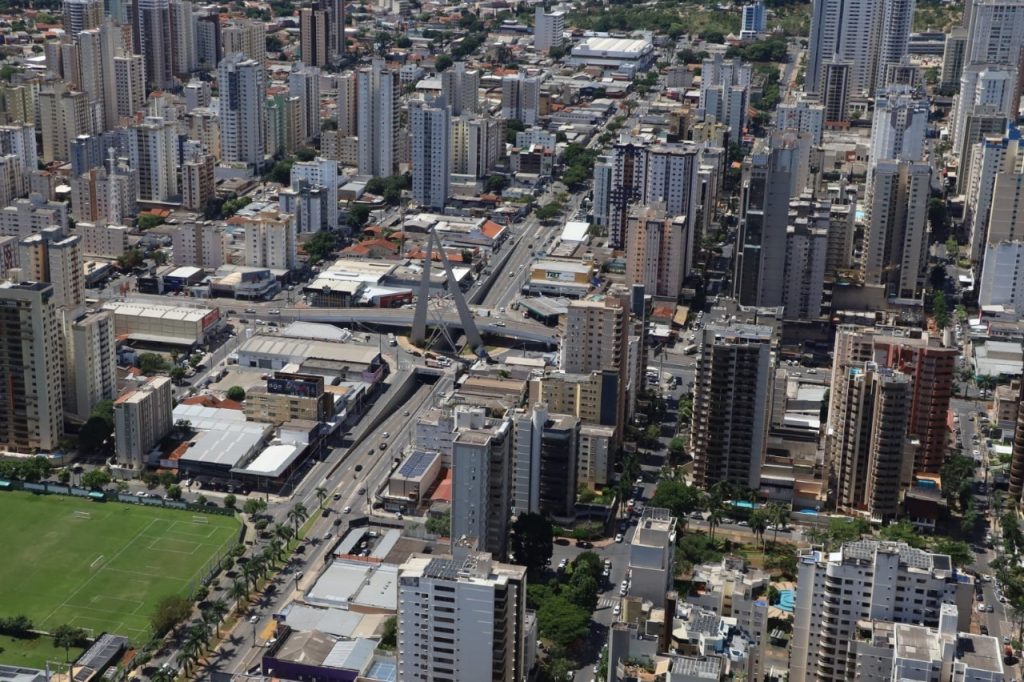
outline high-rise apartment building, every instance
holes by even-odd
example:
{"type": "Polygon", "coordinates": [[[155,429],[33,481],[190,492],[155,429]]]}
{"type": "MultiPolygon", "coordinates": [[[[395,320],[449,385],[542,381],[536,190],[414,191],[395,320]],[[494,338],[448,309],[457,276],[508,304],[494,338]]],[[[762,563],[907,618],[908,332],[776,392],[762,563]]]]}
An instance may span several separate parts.
{"type": "Polygon", "coordinates": [[[347,51],[346,38],[346,0],[328,0],[327,7],[329,14],[330,23],[328,33],[331,53],[335,61],[341,60],[347,51]]]}
{"type": "Polygon", "coordinates": [[[144,57],[146,86],[151,89],[165,89],[174,87],[174,63],[173,46],[175,38],[169,0],[136,0],[133,5],[134,15],[132,27],[133,33],[133,42],[137,53],[144,57]]]}
{"type": "Polygon", "coordinates": [[[311,161],[294,163],[291,170],[291,186],[292,190],[298,190],[301,183],[318,188],[323,192],[326,206],[324,221],[328,228],[332,230],[338,228],[338,188],[339,184],[338,163],[333,160],[318,157],[311,161]]]}
{"type": "Polygon", "coordinates": [[[72,214],[76,221],[98,223],[109,225],[126,225],[138,212],[138,189],[137,172],[129,166],[127,160],[122,159],[116,162],[111,160],[109,170],[103,166],[91,169],[71,180],[72,198],[72,214]]]}
{"type": "Polygon", "coordinates": [[[501,419],[495,423],[486,423],[480,428],[460,429],[453,439],[451,464],[453,487],[451,514],[451,538],[467,538],[476,549],[490,552],[499,557],[504,557],[507,551],[511,497],[512,453],[512,423],[501,419]]]}
{"type": "Polygon", "coordinates": [[[88,96],[83,92],[71,90],[61,82],[41,88],[38,95],[39,125],[41,132],[41,148],[40,159],[45,162],[58,161],[67,161],[70,157],[70,144],[78,136],[92,132],[90,110],[88,96]]]}
{"type": "Polygon", "coordinates": [[[165,202],[178,198],[180,194],[178,178],[177,151],[178,140],[176,126],[171,122],[157,116],[149,116],[142,123],[131,126],[128,135],[131,166],[136,170],[139,190],[138,197],[142,201],[165,202]]]}
{"type": "Polygon", "coordinates": [[[196,37],[196,56],[198,69],[208,71],[214,71],[223,53],[221,30],[220,15],[215,5],[197,10],[195,31],[196,37]]]}
{"type": "Polygon", "coordinates": [[[913,26],[914,0],[815,0],[812,4],[812,12],[806,78],[808,92],[823,92],[825,85],[826,64],[838,59],[849,65],[849,89],[853,95],[872,96],[883,79],[887,65],[900,63],[907,53],[910,33],[913,26]]]}
{"type": "Polygon", "coordinates": [[[338,134],[344,137],[355,137],[358,133],[357,116],[358,112],[357,81],[355,72],[349,71],[338,75],[337,80],[337,116],[338,134]]]}
{"type": "Polygon", "coordinates": [[[1024,46],[1024,5],[1017,0],[977,0],[970,3],[966,47],[965,64],[997,64],[1019,66],[1021,57],[1021,51],[1024,46]]]}
{"type": "Polygon", "coordinates": [[[271,208],[257,213],[237,218],[237,224],[241,225],[245,233],[244,259],[247,266],[286,270],[293,270],[298,266],[297,247],[297,233],[294,216],[271,208]]]}
{"type": "Polygon", "coordinates": [[[146,456],[173,428],[173,404],[171,381],[168,377],[154,377],[149,379],[136,390],[123,394],[114,401],[115,443],[115,453],[119,464],[125,467],[141,470],[147,465],[146,456]]]}
{"type": "Polygon", "coordinates": [[[453,558],[438,556],[412,556],[402,565],[399,572],[397,654],[399,680],[470,682],[489,680],[496,682],[519,682],[527,677],[526,575],[524,567],[497,563],[486,553],[471,553],[456,545],[453,558]]]}
{"type": "Polygon", "coordinates": [[[675,576],[674,568],[676,530],[677,520],[668,509],[653,507],[645,507],[631,540],[629,549],[628,572],[630,579],[630,595],[652,602],[657,607],[665,603],[666,594],[673,589],[675,576]]]}
{"type": "Polygon", "coordinates": [[[753,67],[739,59],[724,59],[721,52],[703,60],[699,106],[705,113],[705,117],[710,118],[727,126],[732,139],[738,139],[742,135],[748,121],[749,93],[753,67]]]}
{"type": "Polygon", "coordinates": [[[39,450],[56,450],[63,433],[63,390],[62,375],[63,349],[60,316],[53,295],[53,285],[40,282],[21,283],[0,282],[0,442],[7,450],[29,454],[39,450]]]}
{"type": "Polygon", "coordinates": [[[117,377],[116,346],[113,315],[112,311],[103,310],[88,313],[73,319],[68,318],[65,324],[64,407],[68,413],[84,421],[89,417],[96,404],[105,400],[113,400],[117,395],[117,377]]]}
{"type": "Polygon", "coordinates": [[[851,71],[849,63],[834,59],[822,67],[823,81],[821,97],[825,108],[825,118],[826,124],[843,124],[849,120],[848,107],[851,71]]]}
{"type": "Polygon", "coordinates": [[[412,139],[412,198],[422,207],[443,211],[448,198],[451,172],[450,114],[446,103],[443,99],[431,103],[416,101],[410,102],[409,113],[410,127],[412,139]]]}
{"type": "Polygon", "coordinates": [[[213,271],[225,264],[224,248],[224,225],[217,222],[203,221],[192,217],[188,219],[177,219],[176,229],[172,236],[174,246],[173,259],[175,264],[199,267],[213,271]]]}
{"type": "Polygon", "coordinates": [[[301,62],[296,62],[288,74],[289,96],[299,98],[302,106],[302,117],[303,127],[301,135],[304,144],[320,136],[320,69],[316,67],[306,66],[301,62]]]}
{"type": "MultiPolygon", "coordinates": [[[[994,205],[996,182],[1001,181],[1000,191],[1002,206],[1013,205],[1016,196],[1007,196],[1007,189],[1015,193],[1018,188],[1015,179],[1019,174],[1020,165],[1024,160],[1020,146],[1020,130],[1014,125],[1010,125],[1005,135],[988,137],[971,147],[969,177],[966,184],[966,193],[964,225],[968,234],[968,243],[972,260],[979,261],[984,253],[988,242],[990,222],[994,205]]],[[[992,235],[999,242],[1014,238],[1010,236],[1020,233],[1024,237],[1024,229],[1018,230],[1014,228],[1015,219],[1008,222],[1000,219],[994,227],[992,235]]],[[[998,218],[1015,217],[1015,211],[1006,212],[1002,207],[994,207],[998,218]]]]}
{"type": "Polygon", "coordinates": [[[721,480],[743,488],[758,490],[767,437],[773,377],[771,349],[772,329],[766,326],[741,324],[725,325],[714,323],[706,325],[701,337],[697,360],[691,433],[695,484],[705,490],[721,480]]]}
{"type": "Polygon", "coordinates": [[[358,157],[358,170],[360,174],[382,177],[394,175],[397,165],[397,137],[399,122],[399,99],[400,85],[398,73],[385,67],[383,60],[374,59],[371,67],[358,69],[356,75],[358,157]]]}
{"type": "Polygon", "coordinates": [[[948,95],[954,94],[959,90],[961,76],[964,68],[967,48],[967,29],[963,27],[955,27],[947,33],[943,54],[942,67],[939,80],[939,89],[941,93],[948,95]]]}
{"type": "Polygon", "coordinates": [[[540,78],[529,76],[522,72],[512,76],[505,76],[502,80],[502,117],[507,120],[517,120],[527,126],[536,124],[540,109],[540,78]]]}
{"type": "Polygon", "coordinates": [[[866,248],[863,258],[862,272],[866,283],[886,286],[886,295],[896,298],[916,298],[924,288],[927,262],[927,206],[930,196],[931,166],[926,163],[884,160],[875,164],[873,186],[871,190],[870,212],[865,237],[866,248]]]}
{"type": "Polygon", "coordinates": [[[874,165],[883,160],[892,160],[919,161],[923,159],[924,151],[924,143],[928,126],[929,102],[905,86],[894,86],[879,93],[876,102],[872,122],[871,147],[867,178],[867,186],[870,190],[874,165]]]}
{"type": "Polygon", "coordinates": [[[577,458],[581,427],[580,420],[573,415],[551,413],[545,404],[537,404],[528,409],[519,411],[513,416],[514,430],[512,473],[512,513],[543,513],[559,522],[568,523],[575,519],[575,501],[577,485],[577,458]]]}
{"type": "Polygon", "coordinates": [[[83,31],[99,27],[103,19],[104,9],[102,0],[63,0],[63,20],[65,33],[73,38],[83,31]]]}
{"type": "Polygon", "coordinates": [[[844,512],[861,515],[882,522],[895,518],[899,512],[900,494],[903,487],[910,484],[913,472],[913,445],[907,437],[912,391],[911,378],[901,373],[869,362],[861,366],[849,368],[841,380],[841,393],[837,400],[841,428],[836,438],[833,458],[837,507],[844,512]]]}
{"type": "Polygon", "coordinates": [[[805,134],[809,137],[811,144],[816,146],[821,144],[825,122],[825,106],[817,101],[801,94],[789,101],[781,103],[776,108],[777,115],[776,128],[780,130],[790,129],[805,134]]]}
{"type": "Polygon", "coordinates": [[[481,178],[490,174],[503,152],[504,146],[504,136],[500,120],[484,116],[478,117],[464,114],[451,119],[451,172],[455,174],[468,175],[475,178],[481,178]]]}
{"type": "Polygon", "coordinates": [[[740,38],[743,40],[753,40],[766,31],[766,12],[763,0],[754,0],[756,1],[741,8],[741,21],[740,38]]]}
{"type": "Polygon", "coordinates": [[[0,211],[0,236],[14,236],[20,238],[25,238],[49,228],[56,226],[63,233],[68,227],[68,208],[66,202],[49,201],[39,194],[33,193],[26,198],[18,199],[4,207],[0,211]]]}
{"type": "Polygon", "coordinates": [[[474,114],[479,113],[480,105],[479,95],[480,83],[480,70],[468,70],[465,62],[459,61],[441,73],[441,94],[451,108],[452,116],[456,117],[466,113],[474,114]]]}
{"type": "Polygon", "coordinates": [[[264,66],[267,62],[266,43],[266,31],[263,22],[246,19],[232,19],[223,25],[221,35],[224,59],[238,52],[264,66]]]}
{"type": "Polygon", "coordinates": [[[186,160],[182,167],[182,206],[185,210],[201,212],[205,209],[207,202],[214,198],[216,189],[214,172],[215,160],[211,154],[197,154],[186,160]]]}
{"type": "Polygon", "coordinates": [[[733,283],[735,297],[741,305],[776,307],[782,305],[786,263],[786,237],[790,200],[800,195],[807,184],[809,137],[791,132],[786,132],[767,139],[757,140],[751,153],[744,161],[740,215],[740,225],[733,283]]]}
{"type": "Polygon", "coordinates": [[[302,7],[300,11],[300,56],[303,63],[313,67],[323,67],[329,65],[329,26],[330,20],[327,10],[314,7],[302,7]]]}
{"type": "Polygon", "coordinates": [[[657,203],[643,208],[634,209],[627,220],[626,243],[627,283],[632,284],[642,284],[648,294],[675,299],[679,296],[685,271],[684,264],[688,255],[684,249],[689,241],[687,231],[691,228],[686,223],[686,216],[670,217],[657,203]]]}
{"type": "Polygon", "coordinates": [[[264,68],[260,63],[239,53],[234,53],[225,57],[218,66],[220,139],[221,143],[221,161],[229,163],[241,163],[258,167],[263,163],[265,154],[266,88],[264,68]]]}
{"type": "Polygon", "coordinates": [[[783,282],[782,299],[785,319],[798,320],[810,320],[819,318],[823,311],[825,276],[827,271],[831,224],[830,205],[826,202],[816,202],[806,196],[790,202],[785,251],[787,255],[783,282]]]}
{"type": "Polygon", "coordinates": [[[556,47],[561,47],[565,28],[565,12],[558,10],[548,13],[542,5],[538,5],[535,10],[534,27],[534,47],[537,52],[547,52],[556,47]]]}
{"type": "Polygon", "coordinates": [[[866,622],[914,623],[929,627],[938,627],[943,605],[956,605],[959,616],[957,630],[968,630],[970,621],[973,586],[971,579],[955,569],[948,555],[935,554],[900,543],[871,540],[863,540],[845,544],[839,551],[826,553],[818,549],[802,550],[798,559],[798,574],[788,678],[793,682],[839,682],[858,678],[857,670],[858,651],[869,644],[858,636],[860,624],[866,622]]]}
{"type": "Polygon", "coordinates": [[[65,236],[63,228],[50,227],[19,242],[19,263],[26,281],[46,282],[52,284],[52,302],[58,308],[73,311],[81,309],[84,304],[84,293],[85,285],[81,237],[77,235],[65,236]]]}
{"type": "Polygon", "coordinates": [[[141,55],[120,55],[114,57],[112,61],[116,91],[115,104],[115,117],[131,117],[144,106],[146,94],[145,81],[145,67],[144,60],[141,55]]]}
{"type": "MultiPolygon", "coordinates": [[[[960,81],[960,89],[953,114],[953,124],[951,128],[951,141],[955,152],[961,153],[966,141],[968,116],[981,108],[985,111],[1004,114],[1011,121],[1015,120],[1020,89],[1019,82],[1019,70],[1017,65],[966,64],[962,70],[960,81]]],[[[978,140],[972,140],[967,144],[974,144],[978,140]]]]}
{"type": "Polygon", "coordinates": [[[172,35],[172,70],[176,77],[184,81],[198,68],[197,43],[195,29],[197,23],[193,4],[188,0],[171,0],[169,4],[172,35]]]}

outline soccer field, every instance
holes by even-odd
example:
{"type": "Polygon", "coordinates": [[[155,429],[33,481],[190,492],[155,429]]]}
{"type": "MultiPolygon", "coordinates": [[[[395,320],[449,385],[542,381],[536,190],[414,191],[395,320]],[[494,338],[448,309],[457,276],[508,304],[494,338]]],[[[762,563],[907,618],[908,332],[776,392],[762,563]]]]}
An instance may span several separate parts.
{"type": "Polygon", "coordinates": [[[0,561],[0,616],[27,615],[38,629],[51,630],[66,623],[91,630],[93,636],[105,631],[126,635],[136,644],[149,637],[151,614],[156,603],[168,594],[186,594],[196,586],[212,560],[219,557],[237,541],[240,523],[234,518],[216,515],[202,515],[209,523],[195,523],[196,514],[186,511],[112,502],[100,503],[72,497],[14,492],[0,493],[0,537],[4,542],[0,561]]]}

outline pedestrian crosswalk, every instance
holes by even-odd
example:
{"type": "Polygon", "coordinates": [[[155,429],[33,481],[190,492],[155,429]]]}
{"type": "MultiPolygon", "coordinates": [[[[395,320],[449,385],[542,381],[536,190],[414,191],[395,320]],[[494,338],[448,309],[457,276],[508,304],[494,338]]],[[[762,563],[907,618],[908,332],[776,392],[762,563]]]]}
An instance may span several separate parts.
{"type": "Polygon", "coordinates": [[[619,598],[615,597],[600,597],[598,603],[598,608],[613,608],[614,606],[619,604],[619,598]]]}

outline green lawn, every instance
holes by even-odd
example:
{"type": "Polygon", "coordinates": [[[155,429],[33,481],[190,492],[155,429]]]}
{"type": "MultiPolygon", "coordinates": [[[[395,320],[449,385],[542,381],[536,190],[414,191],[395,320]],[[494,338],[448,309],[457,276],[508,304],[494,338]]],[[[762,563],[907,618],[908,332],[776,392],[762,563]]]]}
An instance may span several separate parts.
{"type": "MultiPolygon", "coordinates": [[[[0,661],[8,665],[40,669],[44,669],[48,661],[64,662],[65,658],[65,652],[63,648],[54,647],[52,638],[46,637],[39,637],[31,639],[19,639],[7,636],[0,636],[0,661]]],[[[71,648],[68,654],[68,658],[73,661],[85,650],[80,648],[71,648]]]]}
{"type": "MultiPolygon", "coordinates": [[[[138,643],[148,637],[150,616],[157,600],[169,594],[189,594],[214,559],[221,556],[236,540],[240,524],[235,518],[112,502],[98,503],[78,498],[4,491],[0,496],[0,537],[5,541],[0,561],[0,616],[27,615],[38,629],[49,631],[66,622],[89,630],[93,636],[105,631],[124,635],[138,643]],[[89,518],[78,518],[74,512],[88,512],[89,518]],[[207,519],[208,523],[195,522],[196,517],[207,519]]],[[[15,663],[17,648],[0,641],[12,654],[0,653],[0,662],[15,663]]],[[[48,640],[41,640],[35,650],[53,649],[48,640]]]]}

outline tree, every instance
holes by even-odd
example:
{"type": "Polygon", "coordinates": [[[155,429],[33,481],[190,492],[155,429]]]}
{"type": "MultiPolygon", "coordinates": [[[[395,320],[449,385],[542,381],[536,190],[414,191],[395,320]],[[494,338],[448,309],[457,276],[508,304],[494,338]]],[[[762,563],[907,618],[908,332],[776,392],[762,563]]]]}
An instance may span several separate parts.
{"type": "Polygon", "coordinates": [[[499,194],[507,188],[509,182],[507,177],[503,175],[495,174],[488,177],[484,184],[484,190],[488,193],[499,194]]]}
{"type": "Polygon", "coordinates": [[[238,402],[245,401],[246,393],[243,387],[237,386],[232,386],[227,390],[226,394],[228,399],[238,402]]]}
{"type": "Polygon", "coordinates": [[[707,522],[709,529],[709,535],[711,540],[714,541],[715,532],[717,528],[721,523],[724,517],[724,513],[720,506],[716,505],[711,508],[707,518],[707,522]]]}
{"type": "Polygon", "coordinates": [[[137,222],[137,226],[140,231],[145,231],[158,226],[164,223],[164,220],[161,216],[150,213],[144,213],[139,215],[137,222]]]}
{"type": "Polygon", "coordinates": [[[150,376],[154,375],[158,373],[167,371],[168,367],[167,361],[161,356],[155,353],[143,353],[138,356],[138,366],[140,371],[143,375],[150,376]]]}
{"type": "Polygon", "coordinates": [[[318,486],[314,491],[317,498],[319,504],[318,508],[323,508],[325,502],[329,495],[328,490],[322,486],[318,486]]]}
{"type": "Polygon", "coordinates": [[[668,508],[675,516],[685,516],[700,509],[702,504],[701,490],[680,481],[660,480],[650,503],[652,507],[668,508]]]}
{"type": "Polygon", "coordinates": [[[303,243],[303,248],[308,257],[308,260],[313,263],[325,260],[333,253],[337,246],[337,239],[335,233],[331,231],[321,231],[316,233],[309,239],[303,243]]]}
{"type": "Polygon", "coordinates": [[[936,540],[930,549],[935,553],[949,555],[954,566],[958,568],[968,566],[973,562],[974,558],[969,545],[963,541],[944,537],[936,540]]]}
{"type": "Polygon", "coordinates": [[[180,384],[184,379],[186,375],[186,370],[179,365],[176,365],[169,370],[168,375],[172,382],[176,384],[180,384]]]}
{"type": "Polygon", "coordinates": [[[293,526],[294,532],[294,537],[298,538],[300,526],[309,518],[309,513],[306,507],[302,503],[298,503],[289,509],[286,516],[293,526]]]}
{"type": "Polygon", "coordinates": [[[267,508],[267,504],[265,500],[257,498],[248,498],[243,505],[243,512],[249,516],[253,516],[263,511],[267,508]]]}
{"type": "Polygon", "coordinates": [[[111,482],[111,476],[105,469],[99,468],[86,472],[81,478],[81,483],[84,487],[94,489],[101,489],[111,482]]]}
{"type": "Polygon", "coordinates": [[[756,509],[750,514],[749,521],[749,525],[751,530],[762,543],[763,551],[766,549],[766,545],[764,536],[768,525],[768,521],[767,512],[762,509],[756,509]]]}
{"type": "Polygon", "coordinates": [[[971,458],[960,455],[953,455],[947,459],[940,469],[940,475],[942,483],[942,493],[948,504],[965,512],[968,507],[972,493],[975,462],[971,458]]]}
{"type": "Polygon", "coordinates": [[[959,254],[959,242],[953,237],[951,237],[946,240],[945,245],[946,250],[948,255],[952,258],[956,258],[959,254]]]}
{"type": "Polygon", "coordinates": [[[943,329],[949,325],[949,315],[945,296],[942,291],[936,291],[933,296],[932,301],[932,310],[936,325],[939,329],[943,329]]]}
{"type": "Polygon", "coordinates": [[[291,172],[294,162],[291,160],[281,160],[276,162],[267,176],[267,180],[286,186],[290,184],[291,172]]]}
{"type": "Polygon", "coordinates": [[[192,604],[188,599],[179,595],[169,595],[162,598],[157,604],[151,619],[151,626],[155,636],[162,637],[187,619],[191,615],[192,604]]]}
{"type": "Polygon", "coordinates": [[[590,613],[584,609],[578,606],[562,595],[555,595],[545,600],[537,611],[538,630],[543,637],[550,640],[556,645],[563,648],[567,648],[584,639],[589,631],[590,613]]]}
{"type": "Polygon", "coordinates": [[[119,269],[123,271],[131,270],[138,267],[143,263],[144,259],[142,251],[137,248],[133,248],[123,254],[116,259],[119,269]]]}
{"type": "Polygon", "coordinates": [[[562,210],[562,206],[554,202],[553,202],[540,207],[536,210],[536,216],[540,221],[551,220],[560,214],[562,210]]]}
{"type": "Polygon", "coordinates": [[[384,650],[391,651],[395,649],[397,645],[397,616],[391,616],[385,620],[381,636],[378,647],[384,650]]]}
{"type": "Polygon", "coordinates": [[[248,583],[244,580],[234,580],[228,591],[228,596],[239,604],[239,608],[242,601],[248,598],[249,592],[248,583]]]}
{"type": "Polygon", "coordinates": [[[535,576],[547,565],[553,553],[553,529],[549,520],[540,514],[526,513],[518,516],[511,530],[511,547],[516,563],[527,567],[528,572],[535,576]]]}
{"type": "Polygon", "coordinates": [[[23,638],[27,636],[33,628],[33,622],[26,615],[19,615],[11,617],[0,617],[0,634],[8,635],[17,638],[23,638]]]}
{"type": "Polygon", "coordinates": [[[276,523],[273,530],[273,533],[275,537],[285,542],[289,542],[294,535],[292,530],[288,525],[280,523],[276,523]]]}
{"type": "Polygon", "coordinates": [[[435,59],[435,69],[439,74],[452,66],[454,61],[450,55],[442,54],[435,59]]]}
{"type": "Polygon", "coordinates": [[[307,147],[300,147],[296,152],[296,156],[298,160],[304,162],[313,161],[316,157],[316,152],[314,149],[307,147]]]}
{"type": "Polygon", "coordinates": [[[227,614],[229,610],[227,603],[223,599],[217,600],[210,603],[203,609],[204,619],[212,621],[217,636],[220,636],[219,626],[221,622],[227,614]]]}
{"type": "Polygon", "coordinates": [[[182,496],[182,490],[179,484],[173,484],[166,488],[167,493],[167,497],[172,500],[180,500],[182,496]]]}
{"type": "Polygon", "coordinates": [[[406,49],[412,46],[412,42],[410,38],[406,35],[402,33],[397,39],[395,43],[398,48],[406,49]]]}
{"type": "Polygon", "coordinates": [[[351,227],[357,229],[362,228],[368,221],[370,213],[370,207],[363,205],[356,205],[349,209],[347,223],[351,227]]]}
{"type": "Polygon", "coordinates": [[[428,518],[425,524],[426,530],[429,532],[442,537],[449,537],[451,525],[451,513],[450,510],[437,517],[432,516],[428,518]]]}
{"type": "Polygon", "coordinates": [[[781,503],[773,502],[766,507],[767,518],[769,525],[773,526],[774,531],[773,540],[773,544],[777,544],[777,535],[780,529],[785,528],[789,517],[789,509],[781,503]]]}
{"type": "Polygon", "coordinates": [[[59,626],[50,633],[53,640],[53,646],[57,648],[64,648],[66,655],[66,661],[69,661],[69,654],[70,648],[82,646],[87,642],[86,632],[82,629],[68,624],[64,624],[59,626]]]}
{"type": "Polygon", "coordinates": [[[238,500],[234,494],[229,493],[224,499],[224,506],[229,509],[234,509],[238,500]]]}

